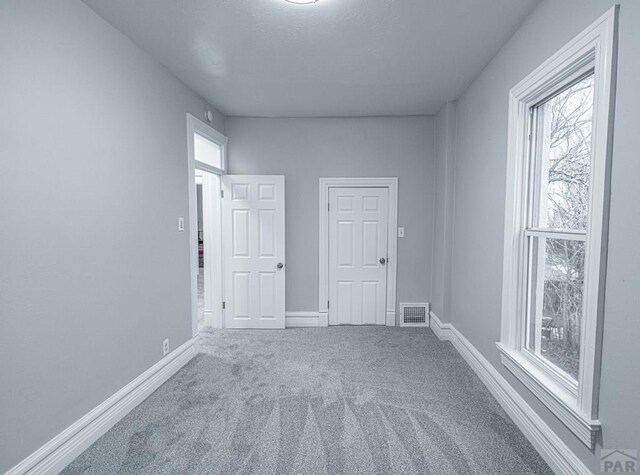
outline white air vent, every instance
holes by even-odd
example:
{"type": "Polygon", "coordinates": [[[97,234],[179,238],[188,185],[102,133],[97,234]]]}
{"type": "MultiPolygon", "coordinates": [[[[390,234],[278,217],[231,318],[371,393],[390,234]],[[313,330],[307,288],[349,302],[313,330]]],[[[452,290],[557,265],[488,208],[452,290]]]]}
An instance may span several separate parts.
{"type": "Polygon", "coordinates": [[[429,303],[400,303],[400,326],[429,327],[429,303]]]}

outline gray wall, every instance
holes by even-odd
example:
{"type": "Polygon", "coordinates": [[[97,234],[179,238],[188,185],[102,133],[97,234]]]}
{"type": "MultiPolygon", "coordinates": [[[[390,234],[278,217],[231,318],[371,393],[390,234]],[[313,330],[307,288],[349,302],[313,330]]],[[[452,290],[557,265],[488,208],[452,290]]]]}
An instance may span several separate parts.
{"type": "Polygon", "coordinates": [[[440,317],[449,314],[452,245],[453,225],[454,183],[456,115],[456,102],[448,102],[435,117],[435,154],[434,177],[435,204],[434,215],[433,270],[431,293],[431,311],[440,317]]]}
{"type": "Polygon", "coordinates": [[[286,310],[291,311],[318,311],[318,179],[322,177],[399,176],[399,226],[405,226],[406,237],[398,240],[398,270],[397,301],[427,301],[430,288],[433,209],[434,203],[433,177],[434,155],[434,119],[429,117],[294,119],[241,118],[230,117],[226,123],[230,172],[236,174],[283,174],[286,178],[286,217],[287,265],[286,310]]]}
{"type": "MultiPolygon", "coordinates": [[[[602,0],[571,1],[567,0],[546,0],[535,9],[516,33],[458,101],[455,182],[454,232],[450,313],[442,316],[443,321],[451,321],[509,381],[594,472],[599,472],[599,453],[593,454],[501,366],[495,343],[500,337],[503,237],[506,167],[508,98],[509,89],[607,10],[615,2],[602,0]]],[[[607,278],[600,407],[600,417],[603,427],[603,446],[607,448],[640,448],[640,426],[637,414],[640,389],[640,354],[637,349],[640,341],[640,271],[640,253],[638,245],[640,233],[640,202],[638,198],[638,178],[640,174],[638,155],[638,111],[640,107],[640,27],[640,2],[622,0],[620,12],[619,56],[617,100],[612,178],[609,254],[607,278]]]]}
{"type": "MultiPolygon", "coordinates": [[[[173,349],[191,337],[188,233],[177,233],[177,216],[188,217],[186,112],[201,116],[209,106],[147,55],[80,2],[69,0],[4,0],[0,5],[0,384],[0,472],[4,472],[161,359],[161,340],[168,338],[173,349]]],[[[215,124],[221,129],[224,120],[218,114],[215,124]]]]}

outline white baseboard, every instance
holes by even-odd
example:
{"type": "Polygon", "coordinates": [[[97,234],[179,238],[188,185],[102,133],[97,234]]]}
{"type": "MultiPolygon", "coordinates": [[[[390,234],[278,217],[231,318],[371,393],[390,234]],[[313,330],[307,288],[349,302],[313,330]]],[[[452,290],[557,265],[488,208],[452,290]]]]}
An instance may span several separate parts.
{"type": "Polygon", "coordinates": [[[31,474],[46,475],[58,473],[119,421],[173,375],[196,355],[195,337],[169,354],[105,401],[99,405],[10,470],[5,475],[31,474]]]}
{"type": "Polygon", "coordinates": [[[450,323],[442,323],[435,314],[431,312],[431,329],[440,340],[450,341],[456,349],[478,376],[507,413],[549,465],[556,473],[573,475],[578,474],[593,474],[584,464],[525,401],[488,360],[450,323]]]}
{"type": "Polygon", "coordinates": [[[442,323],[434,313],[430,310],[430,322],[429,326],[435,335],[441,340],[450,341],[451,324],[447,323],[442,323]]]}
{"type": "Polygon", "coordinates": [[[320,314],[317,312],[285,312],[285,328],[299,328],[318,327],[322,326],[320,320],[320,314]]]}
{"type": "MultiPolygon", "coordinates": [[[[329,327],[328,318],[328,312],[301,312],[285,312],[285,327],[288,328],[329,327]]],[[[386,326],[395,326],[396,311],[388,310],[386,316],[386,326]]]]}
{"type": "Polygon", "coordinates": [[[393,309],[389,310],[389,308],[386,312],[386,316],[385,325],[388,326],[396,326],[396,311],[393,309]]]}

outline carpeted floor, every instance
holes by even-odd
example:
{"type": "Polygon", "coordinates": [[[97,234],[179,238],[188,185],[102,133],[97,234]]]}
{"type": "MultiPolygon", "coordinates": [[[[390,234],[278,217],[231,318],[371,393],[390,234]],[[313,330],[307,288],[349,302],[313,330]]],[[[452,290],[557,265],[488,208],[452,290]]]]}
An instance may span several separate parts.
{"type": "Polygon", "coordinates": [[[218,331],[202,335],[203,354],[199,355],[65,469],[64,474],[200,474],[253,473],[257,474],[450,473],[514,474],[553,473],[450,344],[437,340],[430,330],[380,327],[334,327],[319,329],[291,329],[283,331],[218,331]]]}

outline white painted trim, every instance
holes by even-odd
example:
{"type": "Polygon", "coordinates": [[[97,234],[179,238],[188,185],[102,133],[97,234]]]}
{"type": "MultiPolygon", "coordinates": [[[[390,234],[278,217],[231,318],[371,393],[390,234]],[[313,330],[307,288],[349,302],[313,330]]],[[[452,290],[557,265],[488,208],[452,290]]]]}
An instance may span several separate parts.
{"type": "Polygon", "coordinates": [[[285,328],[297,328],[316,327],[320,327],[320,316],[318,312],[285,312],[285,328]]]}
{"type": "Polygon", "coordinates": [[[599,390],[607,241],[608,235],[609,185],[612,145],[617,44],[617,20],[618,6],[614,6],[580,34],[513,88],[510,93],[503,273],[501,346],[505,364],[564,422],[576,420],[551,401],[566,398],[562,390],[551,399],[543,396],[563,384],[548,384],[552,380],[562,383],[545,365],[511,359],[513,352],[522,353],[524,346],[525,310],[525,229],[527,213],[527,198],[524,190],[528,189],[527,167],[529,151],[530,109],[551,92],[590,68],[594,70],[595,80],[592,144],[592,171],[590,211],[585,258],[584,319],[581,331],[580,371],[578,376],[577,393],[572,403],[583,422],[566,424],[591,449],[597,428],[599,390]],[[586,438],[582,429],[586,426],[593,432],[586,438]]]}
{"type": "MultiPolygon", "coordinates": [[[[225,173],[227,158],[227,137],[217,131],[204,122],[187,113],[188,177],[189,210],[190,273],[191,277],[191,301],[192,335],[197,336],[198,330],[197,281],[199,269],[198,260],[197,201],[195,181],[195,170],[199,169],[205,172],[221,175],[225,173]],[[215,168],[195,160],[194,151],[194,135],[195,131],[221,146],[222,169],[215,168]]],[[[208,248],[219,258],[212,260],[210,276],[211,285],[208,292],[211,296],[211,313],[205,313],[205,320],[215,328],[223,328],[222,307],[222,301],[224,293],[222,274],[223,276],[223,268],[222,247],[219,240],[214,240],[208,248]]],[[[202,228],[207,235],[215,235],[217,230],[221,237],[222,224],[220,199],[217,199],[217,206],[214,210],[213,220],[205,220],[206,229],[202,228]]]]}
{"type": "Polygon", "coordinates": [[[286,317],[291,317],[312,318],[316,318],[320,317],[318,312],[308,311],[287,311],[285,314],[286,317]]]}
{"type": "Polygon", "coordinates": [[[319,313],[318,325],[321,327],[328,327],[328,312],[324,312],[326,313],[319,313]]]}
{"type": "Polygon", "coordinates": [[[518,427],[554,471],[559,474],[576,475],[592,475],[592,473],[578,457],[526,402],[489,361],[450,323],[442,323],[432,311],[431,313],[431,329],[440,340],[450,341],[518,427]]]}
{"type": "Polygon", "coordinates": [[[319,178],[319,308],[320,320],[323,326],[328,326],[330,309],[326,306],[329,299],[329,241],[328,218],[329,188],[342,187],[387,187],[389,191],[388,242],[387,289],[386,326],[396,326],[396,292],[397,268],[398,188],[398,177],[360,177],[356,178],[336,177],[336,178],[319,178]]]}
{"type": "Polygon", "coordinates": [[[150,368],[33,453],[21,462],[8,471],[5,475],[40,475],[57,474],[92,444],[172,376],[196,355],[196,339],[190,339],[150,368]]]}
{"type": "Polygon", "coordinates": [[[598,420],[587,420],[579,411],[575,397],[552,379],[547,377],[545,373],[530,365],[521,353],[510,349],[498,344],[498,348],[501,352],[501,359],[504,366],[510,371],[537,397],[588,447],[593,447],[595,443],[595,436],[601,427],[598,420]]]}
{"type": "Polygon", "coordinates": [[[430,314],[430,322],[429,327],[437,337],[441,340],[446,341],[450,341],[450,336],[451,324],[447,323],[442,323],[436,315],[431,311],[430,314]]]}

